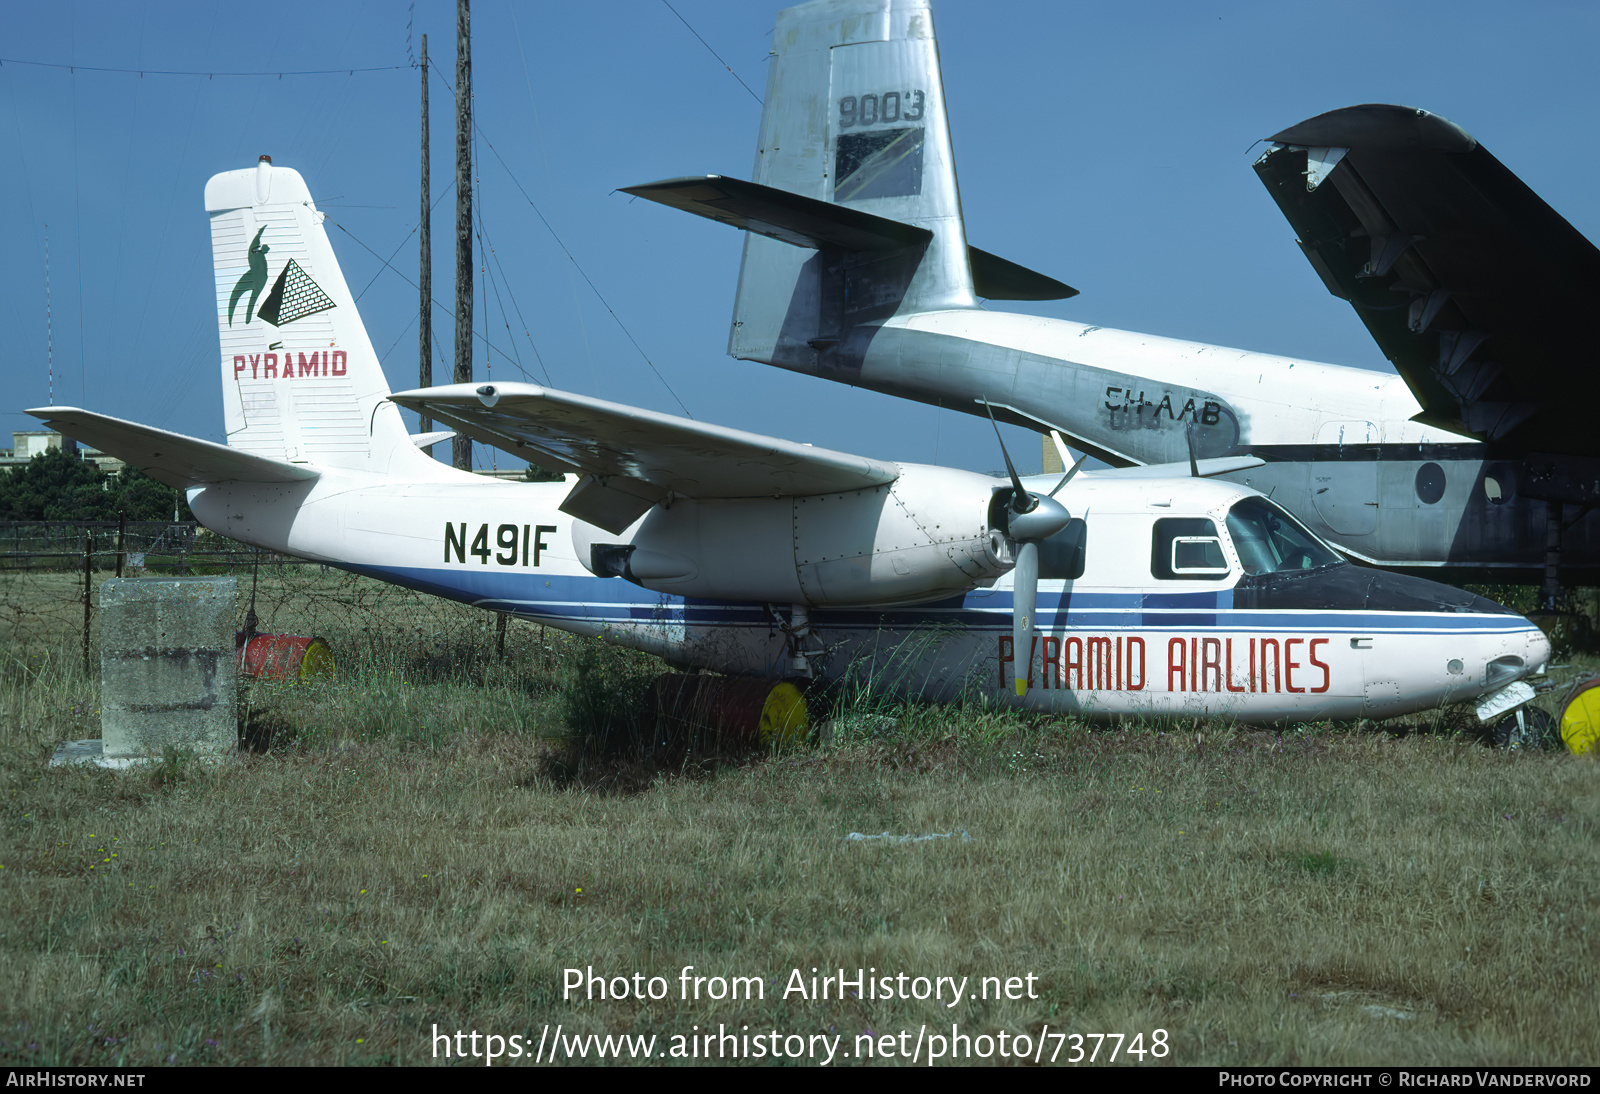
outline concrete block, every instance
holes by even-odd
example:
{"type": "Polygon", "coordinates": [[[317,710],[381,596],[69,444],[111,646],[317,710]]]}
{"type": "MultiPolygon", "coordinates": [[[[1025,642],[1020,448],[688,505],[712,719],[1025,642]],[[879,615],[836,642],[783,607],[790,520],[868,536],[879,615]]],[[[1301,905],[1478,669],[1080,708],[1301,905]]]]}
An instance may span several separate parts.
{"type": "Polygon", "coordinates": [[[88,765],[117,770],[125,770],[138,766],[154,765],[158,761],[148,757],[126,757],[118,759],[109,759],[104,756],[102,739],[83,740],[62,742],[57,748],[49,764],[51,768],[88,765]]]}
{"type": "Polygon", "coordinates": [[[231,753],[237,748],[237,658],[235,647],[237,584],[233,577],[162,577],[106,580],[98,589],[101,626],[101,701],[103,756],[108,760],[141,757],[159,758],[167,747],[190,749],[201,755],[231,753]]]}

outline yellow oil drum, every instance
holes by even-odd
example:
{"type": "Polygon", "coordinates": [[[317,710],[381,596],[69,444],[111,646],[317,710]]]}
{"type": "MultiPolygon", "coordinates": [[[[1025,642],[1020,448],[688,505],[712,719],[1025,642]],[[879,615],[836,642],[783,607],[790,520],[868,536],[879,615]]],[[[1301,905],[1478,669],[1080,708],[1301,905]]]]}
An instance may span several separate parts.
{"type": "Polygon", "coordinates": [[[1569,752],[1575,755],[1582,755],[1594,749],[1600,737],[1600,676],[1581,685],[1567,701],[1560,714],[1559,729],[1561,737],[1569,752]]]}
{"type": "MultiPolygon", "coordinates": [[[[809,712],[803,692],[795,683],[742,677],[721,677],[704,675],[666,674],[653,681],[645,702],[659,728],[677,727],[694,731],[710,731],[711,739],[733,744],[758,744],[765,748],[782,748],[805,742],[810,732],[809,712]]],[[[704,732],[694,734],[704,740],[704,732]]]]}

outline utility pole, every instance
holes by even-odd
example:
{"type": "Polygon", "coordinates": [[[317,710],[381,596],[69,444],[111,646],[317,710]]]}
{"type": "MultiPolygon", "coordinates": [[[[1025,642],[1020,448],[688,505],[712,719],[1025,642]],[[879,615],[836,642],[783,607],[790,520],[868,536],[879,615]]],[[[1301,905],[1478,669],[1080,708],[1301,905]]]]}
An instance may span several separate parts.
{"type": "MultiPolygon", "coordinates": [[[[472,264],[471,149],[471,77],[469,0],[457,0],[456,167],[456,310],[454,379],[456,383],[470,383],[472,379],[473,272],[472,264]]],[[[458,433],[453,442],[453,465],[469,472],[472,468],[471,441],[458,433]]]]}
{"type": "MultiPolygon", "coordinates": [[[[431,201],[430,176],[429,78],[427,35],[421,35],[421,176],[420,261],[420,318],[419,387],[426,388],[432,386],[431,276],[431,201]]],[[[419,432],[431,432],[432,422],[425,410],[420,417],[419,432]]],[[[432,457],[432,444],[422,450],[432,457]]]]}

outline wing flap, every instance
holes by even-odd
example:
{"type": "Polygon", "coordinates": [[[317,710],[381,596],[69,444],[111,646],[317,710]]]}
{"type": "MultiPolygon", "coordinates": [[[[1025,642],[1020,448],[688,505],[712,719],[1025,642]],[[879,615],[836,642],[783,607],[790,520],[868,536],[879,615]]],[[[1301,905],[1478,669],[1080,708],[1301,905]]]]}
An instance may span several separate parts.
{"type": "Polygon", "coordinates": [[[641,513],[657,500],[673,495],[701,499],[818,495],[882,485],[899,477],[898,465],[523,383],[457,384],[397,393],[392,400],[480,441],[548,468],[588,473],[569,498],[571,505],[590,505],[614,524],[631,506],[641,513]]]}
{"type": "Polygon", "coordinates": [[[1424,407],[1419,420],[1515,448],[1600,455],[1600,434],[1571,426],[1571,408],[1600,398],[1600,380],[1584,319],[1600,286],[1600,251],[1468,134],[1441,118],[1412,108],[1373,104],[1328,112],[1277,133],[1255,169],[1295,231],[1307,258],[1332,294],[1348,301],[1424,407]]]}
{"type": "Polygon", "coordinates": [[[266,483],[291,483],[315,479],[319,473],[311,467],[257,455],[212,442],[72,407],[45,407],[26,411],[57,431],[118,458],[162,482],[178,488],[221,482],[266,483]]]}

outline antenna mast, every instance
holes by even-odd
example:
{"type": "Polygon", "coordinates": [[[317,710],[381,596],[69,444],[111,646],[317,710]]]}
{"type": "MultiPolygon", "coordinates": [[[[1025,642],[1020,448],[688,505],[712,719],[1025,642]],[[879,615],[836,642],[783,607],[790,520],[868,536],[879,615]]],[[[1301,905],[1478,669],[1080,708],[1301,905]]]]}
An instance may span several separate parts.
{"type": "MultiPolygon", "coordinates": [[[[454,379],[456,383],[470,383],[472,379],[473,287],[472,250],[471,142],[471,77],[469,0],[457,0],[456,171],[456,310],[454,379]]],[[[471,440],[458,433],[453,442],[453,465],[460,469],[472,471],[471,440]]]]}
{"type": "Polygon", "coordinates": [[[47,332],[47,363],[48,405],[54,406],[53,391],[53,339],[51,309],[49,250],[48,241],[48,227],[46,223],[44,240],[45,246],[45,272],[47,332]]]}
{"type": "MultiPolygon", "coordinates": [[[[431,205],[430,172],[429,83],[427,35],[421,35],[421,163],[420,274],[419,278],[420,298],[419,387],[432,387],[431,274],[431,205]]],[[[432,420],[424,410],[420,417],[419,432],[426,433],[432,430],[432,420]]],[[[423,447],[423,452],[432,457],[432,444],[423,447]]]]}

